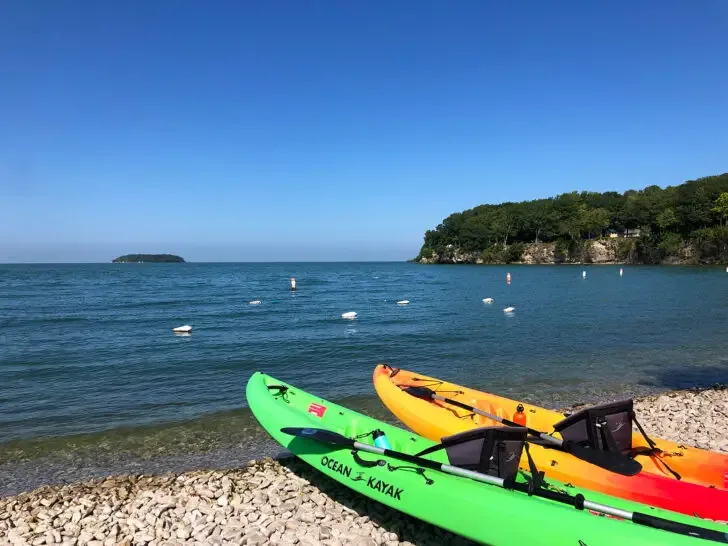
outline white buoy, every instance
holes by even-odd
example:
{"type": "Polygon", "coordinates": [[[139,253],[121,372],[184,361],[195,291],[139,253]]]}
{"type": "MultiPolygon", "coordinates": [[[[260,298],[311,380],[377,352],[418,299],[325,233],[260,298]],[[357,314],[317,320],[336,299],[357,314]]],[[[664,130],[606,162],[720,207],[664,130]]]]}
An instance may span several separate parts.
{"type": "Polygon", "coordinates": [[[492,304],[494,301],[494,299],[489,297],[487,298],[483,298],[483,303],[490,304],[492,304]]]}
{"type": "Polygon", "coordinates": [[[515,307],[506,307],[508,308],[504,308],[503,311],[505,313],[513,313],[515,311],[515,307]]]}
{"type": "Polygon", "coordinates": [[[507,272],[506,279],[507,284],[510,284],[511,282],[511,276],[510,272],[507,272]]]}
{"type": "Polygon", "coordinates": [[[409,304],[409,300],[401,300],[396,302],[399,305],[407,305],[409,304]]]}
{"type": "Polygon", "coordinates": [[[356,312],[350,311],[351,312],[346,312],[341,315],[341,318],[350,320],[352,319],[356,319],[358,315],[357,314],[356,312]]]}
{"type": "MultiPolygon", "coordinates": [[[[623,275],[623,268],[620,268],[619,274],[621,278],[623,275]]],[[[727,267],[727,271],[728,273],[728,269],[727,267]]]]}
{"type": "Polygon", "coordinates": [[[296,279],[293,277],[291,277],[290,282],[291,289],[292,291],[296,291],[296,279]]]}
{"type": "Polygon", "coordinates": [[[178,333],[187,333],[191,332],[193,326],[189,325],[184,325],[179,327],[173,328],[173,332],[178,333]]]}
{"type": "Polygon", "coordinates": [[[587,273],[584,269],[582,272],[582,278],[586,279],[585,278],[587,277],[587,273]]]}
{"type": "Polygon", "coordinates": [[[254,300],[249,302],[249,305],[260,305],[262,303],[261,300],[254,300]]]}

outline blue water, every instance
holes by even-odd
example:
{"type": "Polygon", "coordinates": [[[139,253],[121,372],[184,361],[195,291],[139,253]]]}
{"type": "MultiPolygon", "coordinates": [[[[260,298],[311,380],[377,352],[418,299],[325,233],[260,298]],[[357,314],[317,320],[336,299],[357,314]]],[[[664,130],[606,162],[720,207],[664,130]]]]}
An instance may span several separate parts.
{"type": "Polygon", "coordinates": [[[591,266],[582,280],[582,266],[427,266],[401,263],[299,264],[162,264],[0,265],[0,463],[74,453],[83,445],[84,455],[124,451],[143,458],[205,452],[232,445],[251,453],[267,441],[245,410],[244,386],[252,371],[261,370],[330,399],[342,400],[381,416],[389,415],[376,400],[370,380],[374,364],[384,362],[554,407],[676,388],[727,382],[728,273],[718,268],[660,267],[626,267],[622,278],[618,266],[591,266]],[[193,324],[192,336],[174,336],[172,327],[193,324]],[[357,311],[359,319],[347,322],[339,317],[345,311],[357,311]],[[289,291],[289,277],[297,277],[298,291],[289,291]],[[512,317],[502,312],[507,305],[517,308],[512,317]],[[492,306],[481,303],[484,296],[496,299],[492,306]],[[410,306],[395,305],[400,299],[409,299],[410,306]],[[504,282],[507,270],[512,274],[512,284],[504,282]],[[247,305],[258,298],[262,305],[247,305]]]}

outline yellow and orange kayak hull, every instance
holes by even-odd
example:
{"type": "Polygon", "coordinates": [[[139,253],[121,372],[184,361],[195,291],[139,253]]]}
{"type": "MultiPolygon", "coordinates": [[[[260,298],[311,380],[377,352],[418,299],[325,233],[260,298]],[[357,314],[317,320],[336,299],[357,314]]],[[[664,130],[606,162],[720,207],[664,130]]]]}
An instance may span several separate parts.
{"type": "MultiPolygon", "coordinates": [[[[659,455],[641,455],[636,458],[644,468],[639,474],[630,477],[619,475],[593,465],[564,452],[533,444],[530,451],[537,467],[553,479],[616,496],[710,519],[728,521],[728,455],[686,446],[660,439],[653,439],[662,451],[659,455]],[[683,478],[679,481],[665,467],[660,457],[683,478]]],[[[403,423],[418,434],[435,441],[447,436],[481,426],[492,426],[500,423],[443,402],[423,400],[406,393],[401,389],[407,386],[426,386],[444,396],[506,419],[512,419],[518,405],[523,403],[527,427],[552,434],[554,425],[565,418],[558,412],[454,384],[406,370],[394,370],[388,366],[378,365],[373,376],[375,389],[383,402],[403,423]]],[[[633,447],[648,446],[641,434],[633,433],[633,447]]],[[[525,452],[520,466],[527,471],[528,465],[525,452]]]]}

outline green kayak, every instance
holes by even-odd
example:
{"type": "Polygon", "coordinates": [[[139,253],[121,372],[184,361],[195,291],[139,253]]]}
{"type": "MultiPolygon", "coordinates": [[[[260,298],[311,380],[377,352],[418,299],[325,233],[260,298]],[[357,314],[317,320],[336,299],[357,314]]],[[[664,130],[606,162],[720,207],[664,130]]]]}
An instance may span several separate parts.
{"type": "MultiPolygon", "coordinates": [[[[276,441],[315,468],[353,490],[400,511],[481,543],[492,545],[624,546],[635,545],[693,545],[728,542],[728,526],[561,484],[548,478],[548,468],[540,485],[531,483],[531,475],[514,467],[513,475],[504,480],[476,471],[462,469],[463,463],[450,461],[454,452],[436,448],[437,444],[410,432],[366,416],[307,393],[257,371],[248,381],[246,393],[248,403],[257,420],[276,441]],[[376,448],[373,437],[383,432],[388,442],[388,449],[376,448]],[[601,505],[628,516],[603,515],[601,505]],[[416,459],[416,454],[431,449],[422,459],[416,459]],[[504,485],[486,483],[482,480],[497,482],[504,485]]],[[[512,436],[514,431],[501,429],[498,433],[512,436]]],[[[507,469],[508,464],[501,465],[499,455],[497,469],[507,469]]],[[[504,436],[499,448],[511,441],[504,436]]]]}

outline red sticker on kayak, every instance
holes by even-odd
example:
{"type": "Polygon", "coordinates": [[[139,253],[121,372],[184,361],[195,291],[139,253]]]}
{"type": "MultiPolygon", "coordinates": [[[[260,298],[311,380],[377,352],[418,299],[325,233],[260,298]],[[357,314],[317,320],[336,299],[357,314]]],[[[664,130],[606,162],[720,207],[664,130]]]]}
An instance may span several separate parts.
{"type": "Polygon", "coordinates": [[[315,415],[320,418],[322,418],[327,409],[327,407],[316,403],[311,403],[309,407],[308,408],[308,413],[315,415]]]}

